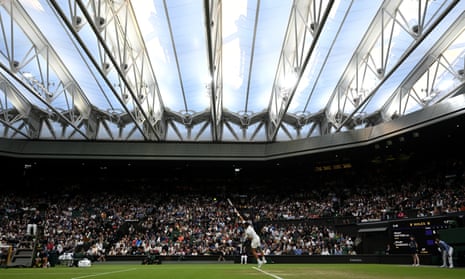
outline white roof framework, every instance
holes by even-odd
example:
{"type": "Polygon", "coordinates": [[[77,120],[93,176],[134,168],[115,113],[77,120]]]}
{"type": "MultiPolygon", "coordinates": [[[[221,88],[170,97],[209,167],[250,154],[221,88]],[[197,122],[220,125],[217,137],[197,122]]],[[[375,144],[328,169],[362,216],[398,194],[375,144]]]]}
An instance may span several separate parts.
{"type": "MultiPolygon", "coordinates": [[[[9,140],[55,140],[155,142],[212,142],[261,143],[288,142],[373,127],[451,100],[462,93],[465,61],[465,2],[454,0],[402,0],[382,1],[364,0],[346,1],[324,0],[109,0],[0,0],[0,137],[9,140]]],[[[459,99],[453,101],[457,107],[465,106],[459,99]]]]}

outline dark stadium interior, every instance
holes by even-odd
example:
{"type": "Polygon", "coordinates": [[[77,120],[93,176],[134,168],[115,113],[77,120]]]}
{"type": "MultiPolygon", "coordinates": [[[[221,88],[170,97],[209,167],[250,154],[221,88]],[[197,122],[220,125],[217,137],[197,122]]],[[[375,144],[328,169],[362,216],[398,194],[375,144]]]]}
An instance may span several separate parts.
{"type": "MultiPolygon", "coordinates": [[[[426,168],[439,162],[462,160],[465,125],[465,116],[460,116],[361,147],[345,148],[335,151],[299,156],[286,159],[254,162],[248,161],[211,161],[193,160],[189,161],[171,160],[111,160],[18,158],[3,156],[1,161],[6,180],[20,187],[23,182],[34,187],[40,185],[41,189],[51,189],[54,180],[63,181],[67,183],[84,178],[94,190],[102,183],[108,187],[115,187],[119,185],[124,188],[123,180],[150,180],[154,182],[165,179],[181,179],[187,182],[206,180],[219,180],[236,181],[231,186],[240,184],[244,181],[254,179],[258,181],[266,179],[279,181],[284,178],[304,183],[313,177],[325,177],[329,178],[347,173],[362,176],[368,169],[384,169],[388,171],[406,171],[410,169],[426,168]],[[94,180],[101,183],[94,184],[94,180]]],[[[277,183],[276,187],[283,187],[277,183]]],[[[10,189],[17,190],[17,186],[10,189]]]]}
{"type": "MultiPolygon", "coordinates": [[[[38,204],[37,210],[54,212],[57,201],[94,207],[98,210],[100,204],[87,204],[96,197],[106,209],[111,203],[116,204],[127,202],[129,206],[148,205],[147,210],[156,205],[171,207],[173,199],[178,199],[179,205],[194,203],[213,207],[226,216],[232,212],[223,204],[226,198],[231,197],[241,212],[247,216],[254,216],[266,206],[293,204],[296,197],[298,202],[330,201],[331,196],[340,200],[308,219],[296,216],[288,220],[282,217],[276,217],[283,226],[301,226],[310,232],[305,223],[313,224],[312,228],[328,230],[348,239],[353,239],[355,244],[343,244],[335,250],[330,249],[331,257],[324,260],[319,257],[302,257],[299,253],[319,254],[323,252],[317,248],[308,252],[277,252],[270,246],[271,254],[269,258],[276,262],[345,262],[343,255],[360,254],[360,260],[366,262],[403,263],[410,261],[403,246],[396,246],[390,257],[383,256],[387,241],[395,243],[406,241],[396,236],[397,231],[389,229],[384,233],[376,233],[380,225],[392,224],[402,233],[406,230],[417,235],[418,240],[423,247],[421,258],[422,264],[437,264],[439,260],[432,239],[436,234],[425,236],[420,227],[412,231],[410,218],[430,218],[426,231],[448,231],[464,228],[465,222],[459,208],[465,208],[465,202],[462,197],[465,174],[463,162],[464,116],[455,118],[361,147],[344,149],[285,159],[262,162],[238,161],[198,161],[98,160],[19,158],[2,157],[2,173],[5,178],[2,190],[5,195],[19,200],[50,201],[38,204]],[[435,213],[436,208],[427,206],[421,210],[410,207],[409,199],[396,201],[400,196],[395,195],[392,211],[378,213],[372,211],[367,215],[355,217],[348,206],[357,199],[357,191],[364,193],[363,201],[368,205],[371,195],[385,195],[384,191],[394,191],[411,198],[419,194],[432,198],[445,190],[447,195],[442,197],[454,202],[440,209],[441,213],[435,213]],[[259,197],[264,200],[258,206],[251,206],[247,199],[255,200],[259,197]],[[366,226],[375,233],[362,232],[366,226]],[[406,214],[407,220],[397,215],[401,213],[406,214]],[[421,191],[421,185],[430,187],[421,191]],[[368,255],[378,255],[379,259],[368,255]],[[457,195],[450,196],[455,190],[457,195]]],[[[117,239],[138,223],[137,219],[124,222],[112,237],[106,239],[106,260],[144,261],[146,254],[134,248],[127,253],[113,252],[117,239]]],[[[162,261],[179,261],[179,257],[166,252],[169,248],[155,246],[163,250],[162,261]]],[[[211,248],[209,252],[200,252],[205,260],[216,260],[216,249],[211,248]]],[[[227,250],[227,259],[237,262],[237,250],[227,250]]],[[[457,267],[464,265],[463,253],[459,248],[456,263],[457,267]]],[[[185,262],[198,260],[198,256],[193,256],[186,250],[185,262]]],[[[267,220],[255,223],[263,230],[269,227],[267,220]]],[[[49,254],[48,260],[54,264],[61,263],[49,254]]],[[[163,230],[154,226],[150,230],[160,234],[163,230]]],[[[262,231],[264,239],[268,239],[271,234],[262,231]]],[[[177,223],[167,223],[166,226],[177,228],[177,223]]],[[[100,261],[98,256],[91,256],[92,261],[100,261]]],[[[189,220],[177,219],[181,225],[189,220]]],[[[85,241],[83,248],[90,250],[85,241]]],[[[240,242],[233,242],[233,248],[240,242]]],[[[205,223],[207,227],[211,220],[205,223]]]]}

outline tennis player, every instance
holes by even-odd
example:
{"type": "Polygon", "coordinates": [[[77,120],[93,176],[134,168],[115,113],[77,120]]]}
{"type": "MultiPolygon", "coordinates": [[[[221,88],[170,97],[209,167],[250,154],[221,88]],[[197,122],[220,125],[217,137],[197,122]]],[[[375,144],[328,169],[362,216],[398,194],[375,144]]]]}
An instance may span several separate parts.
{"type": "Polygon", "coordinates": [[[251,241],[251,250],[252,254],[257,261],[258,265],[258,268],[262,268],[260,267],[267,262],[265,258],[264,254],[261,248],[260,243],[261,241],[259,236],[256,232],[251,221],[246,221],[241,217],[243,216],[239,216],[243,224],[246,224],[247,226],[245,230],[245,234],[247,238],[251,241]]]}

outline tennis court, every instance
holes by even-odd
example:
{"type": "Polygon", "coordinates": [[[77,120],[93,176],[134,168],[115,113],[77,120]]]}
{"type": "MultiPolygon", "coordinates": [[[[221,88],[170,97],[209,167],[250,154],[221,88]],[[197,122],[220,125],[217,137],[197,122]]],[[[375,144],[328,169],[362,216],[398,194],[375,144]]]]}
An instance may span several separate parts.
{"type": "Polygon", "coordinates": [[[104,279],[144,279],[149,278],[178,279],[182,278],[199,279],[229,279],[238,278],[242,279],[255,278],[293,279],[308,278],[316,278],[320,279],[331,278],[356,278],[360,279],[367,278],[385,279],[390,278],[465,278],[465,269],[461,268],[447,269],[434,266],[426,266],[414,267],[407,265],[354,264],[268,264],[259,269],[253,264],[246,265],[222,263],[206,264],[172,263],[156,265],[102,263],[85,268],[59,266],[51,268],[12,268],[0,270],[0,278],[5,279],[83,279],[87,278],[104,279]]]}

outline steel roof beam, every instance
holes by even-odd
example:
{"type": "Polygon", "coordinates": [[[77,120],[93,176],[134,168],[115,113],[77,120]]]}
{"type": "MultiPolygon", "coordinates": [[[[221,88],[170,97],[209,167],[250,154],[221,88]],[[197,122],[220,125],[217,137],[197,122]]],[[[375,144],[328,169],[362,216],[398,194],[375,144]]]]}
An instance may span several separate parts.
{"type": "Polygon", "coordinates": [[[222,137],[222,129],[223,91],[222,50],[222,6],[221,1],[208,0],[204,0],[206,33],[207,40],[208,62],[209,72],[211,79],[208,90],[210,94],[211,127],[212,137],[212,141],[219,141],[222,137]]]}
{"type": "Polygon", "coordinates": [[[118,3],[111,1],[89,1],[89,5],[85,5],[82,1],[76,0],[76,2],[93,31],[99,44],[113,65],[121,82],[129,94],[136,110],[134,114],[139,122],[143,123],[144,135],[148,140],[160,140],[165,138],[165,132],[166,125],[161,125],[163,110],[163,105],[160,97],[158,85],[155,78],[147,52],[136,23],[132,8],[129,2],[125,1],[118,3]],[[116,36],[114,42],[107,38],[111,36],[116,36]]]}
{"type": "Polygon", "coordinates": [[[354,53],[339,81],[326,106],[325,111],[328,125],[321,131],[325,134],[330,133],[333,126],[338,130],[348,117],[347,110],[357,111],[361,108],[370,91],[365,88],[367,82],[367,71],[375,71],[375,76],[370,72],[368,75],[374,76],[380,80],[385,77],[386,71],[387,58],[391,52],[389,48],[393,38],[387,39],[384,37],[385,33],[392,36],[391,30],[392,26],[389,26],[389,21],[385,20],[385,16],[395,14],[402,0],[395,0],[393,1],[385,1],[379,10],[373,21],[369,27],[362,41],[354,53]],[[381,52],[379,56],[373,57],[375,55],[370,53],[377,41],[379,41],[381,52]],[[376,69],[368,68],[369,63],[372,68],[372,59],[378,63],[376,69]]]}
{"type": "MultiPolygon", "coordinates": [[[[403,13],[412,12],[400,10],[400,6],[403,1],[386,1],[381,7],[372,23],[368,29],[364,38],[355,52],[326,107],[327,115],[330,125],[334,130],[328,130],[327,133],[340,131],[344,127],[349,127],[357,113],[362,112],[364,108],[377,92],[381,86],[422,42],[440,21],[455,5],[459,1],[453,1],[440,13],[436,12],[429,22],[425,21],[428,6],[423,6],[421,1],[418,2],[418,11],[416,19],[417,25],[412,25],[406,21],[403,13]],[[394,46],[393,42],[395,39],[392,30],[395,28],[410,35],[412,42],[405,47],[397,56],[395,61],[391,61],[394,46]],[[369,84],[367,76],[377,79],[375,85],[367,86],[373,88],[365,88],[365,84],[369,84]],[[375,46],[380,46],[381,51],[375,52],[375,46]]],[[[426,2],[426,5],[430,5],[432,3],[426,2]]]]}
{"type": "MultiPolygon", "coordinates": [[[[32,109],[32,104],[19,93],[16,88],[12,86],[8,80],[2,75],[0,75],[0,92],[3,92],[5,96],[0,104],[0,121],[4,126],[13,130],[24,137],[29,139],[33,139],[33,135],[32,135],[26,131],[21,130],[26,126],[24,124],[21,129],[14,126],[14,123],[21,121],[25,122],[30,117],[32,109]],[[7,100],[14,106],[10,108],[7,100]]],[[[27,130],[38,130],[40,127],[35,126],[27,130]]],[[[7,136],[8,132],[6,128],[4,131],[4,136],[7,136]]]]}
{"type": "MultiPolygon", "coordinates": [[[[454,69],[452,65],[443,57],[448,48],[458,36],[465,32],[465,13],[462,13],[447,30],[443,30],[444,35],[437,42],[425,56],[423,60],[419,62],[414,71],[407,76],[389,98],[387,102],[380,108],[380,111],[386,119],[391,119],[395,113],[396,118],[405,114],[405,109],[409,100],[414,100],[424,107],[437,103],[442,102],[455,94],[457,88],[462,86],[465,80],[463,74],[456,70],[463,70],[463,62],[461,69],[454,69]],[[437,72],[440,67],[448,71],[450,80],[459,80],[456,88],[452,88],[449,93],[437,92],[436,84],[439,82],[439,77],[437,72]],[[426,74],[426,78],[421,78],[426,74]],[[422,89],[418,90],[419,86],[422,89]]],[[[455,57],[463,60],[463,50],[462,57],[455,57]]]]}
{"type": "Polygon", "coordinates": [[[295,0],[293,5],[286,33],[285,40],[283,44],[272,90],[270,102],[268,109],[269,121],[267,128],[267,141],[274,141],[295,92],[298,84],[307,65],[317,42],[323,26],[325,24],[334,1],[329,1],[326,6],[322,6],[322,1],[295,0]]]}
{"type": "MultiPolygon", "coordinates": [[[[42,65],[43,69],[52,70],[56,74],[65,85],[73,84],[75,88],[80,88],[68,72],[56,53],[43,34],[27,14],[18,1],[11,1],[4,4],[3,7],[27,35],[38,55],[44,56],[46,65],[42,65]]],[[[73,95],[74,106],[82,115],[87,116],[90,114],[88,102],[84,94],[79,89],[72,92],[66,92],[73,95]]],[[[27,86],[29,90],[33,91],[37,98],[67,122],[69,126],[80,131],[77,131],[85,137],[88,138],[77,126],[73,119],[69,119],[55,109],[51,103],[51,99],[43,96],[30,86],[27,86]]],[[[27,84],[23,81],[27,80],[20,71],[23,66],[20,61],[14,61],[15,57],[11,56],[10,66],[6,71],[15,76],[23,85],[27,84]]],[[[46,84],[41,84],[41,89],[46,90],[47,86],[46,84]]],[[[14,38],[13,36],[11,44],[14,48],[14,38]]],[[[36,60],[39,65],[42,61],[36,60]]]]}
{"type": "MultiPolygon", "coordinates": [[[[125,104],[124,98],[116,92],[115,86],[111,82],[105,74],[109,71],[110,65],[106,62],[99,63],[93,56],[94,54],[90,52],[85,43],[78,34],[78,32],[85,24],[80,16],[77,15],[77,4],[71,5],[72,0],[70,0],[70,6],[73,7],[71,13],[71,18],[68,18],[58,4],[54,1],[50,2],[53,7],[60,18],[77,41],[82,50],[84,51],[98,72],[109,87],[111,91],[121,104],[125,112],[119,114],[108,112],[104,112],[92,105],[92,114],[108,114],[111,121],[117,124],[119,128],[119,138],[122,138],[122,129],[129,124],[133,124],[134,126],[131,130],[130,134],[133,134],[137,129],[146,139],[148,138],[135,115],[136,112],[131,111],[125,104]]],[[[93,117],[93,119],[99,119],[99,117],[93,117]]],[[[97,123],[93,123],[95,127],[97,123]]],[[[129,139],[129,137],[125,139],[129,139]]]]}

